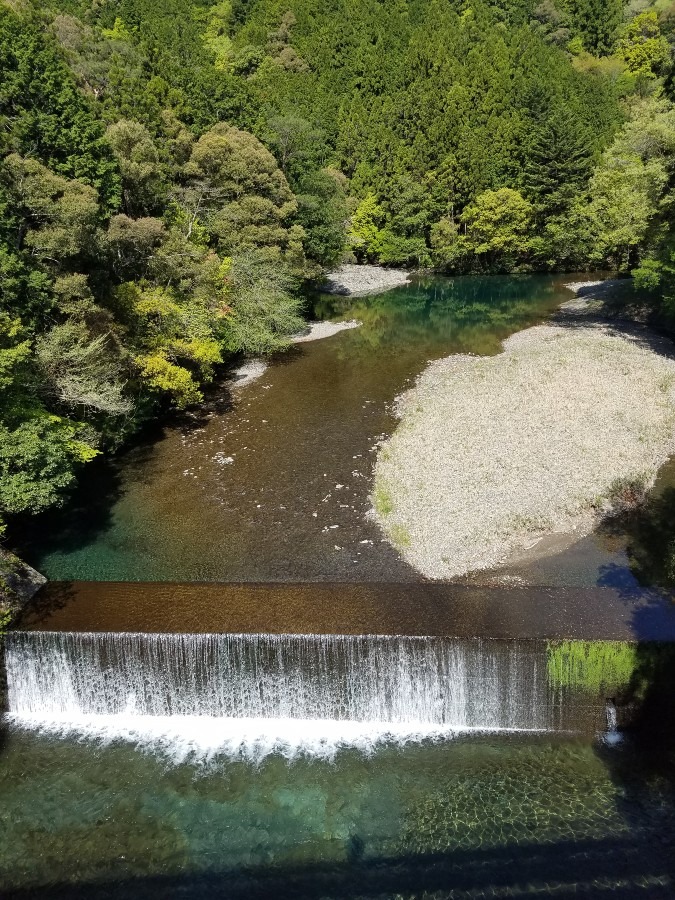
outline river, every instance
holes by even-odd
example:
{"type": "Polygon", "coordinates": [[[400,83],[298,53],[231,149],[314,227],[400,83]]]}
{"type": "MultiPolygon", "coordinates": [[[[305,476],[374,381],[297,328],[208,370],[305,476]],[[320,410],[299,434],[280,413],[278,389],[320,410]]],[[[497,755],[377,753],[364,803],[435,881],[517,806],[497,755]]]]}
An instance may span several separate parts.
{"type": "Polygon", "coordinates": [[[618,526],[586,538],[560,553],[451,585],[427,584],[399,558],[367,515],[377,443],[394,429],[393,402],[431,360],[451,353],[498,354],[504,337],[548,318],[572,294],[564,286],[574,275],[416,280],[405,286],[367,299],[317,297],[313,313],[319,319],[359,319],[362,326],[281,354],[251,384],[214,384],[202,408],[174,419],[113,462],[92,465],[71,503],[37,523],[23,541],[26,558],[54,580],[19,633],[6,641],[9,716],[0,723],[0,891],[13,900],[168,898],[466,898],[519,896],[669,898],[675,889],[672,683],[675,661],[671,646],[650,643],[675,634],[670,605],[640,586],[629,565],[627,536],[618,526]]]}
{"type": "MultiPolygon", "coordinates": [[[[148,581],[417,581],[421,578],[399,556],[368,517],[373,464],[379,441],[394,429],[393,401],[432,360],[453,353],[494,354],[508,335],[542,321],[573,294],[564,286],[574,275],[483,277],[416,277],[410,284],[370,298],[319,297],[312,312],[316,319],[358,319],[363,326],[322,340],[301,344],[272,360],[260,378],[242,387],[213,386],[202,409],[176,419],[112,463],[92,465],[73,501],[63,511],[43,518],[21,547],[28,560],[53,580],[148,581]]],[[[623,537],[616,534],[592,536],[553,556],[533,559],[506,574],[520,583],[590,586],[600,583],[632,587],[636,584],[628,566],[623,537]]]]}

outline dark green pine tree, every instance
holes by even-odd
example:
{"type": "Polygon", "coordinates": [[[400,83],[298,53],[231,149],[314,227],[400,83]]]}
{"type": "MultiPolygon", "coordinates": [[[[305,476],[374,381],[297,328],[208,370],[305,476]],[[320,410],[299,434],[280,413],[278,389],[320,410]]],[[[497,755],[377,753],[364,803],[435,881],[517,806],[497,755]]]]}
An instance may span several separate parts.
{"type": "Polygon", "coordinates": [[[586,128],[568,107],[560,107],[535,127],[534,135],[524,161],[522,182],[524,191],[542,217],[560,214],[569,207],[574,197],[583,189],[589,178],[592,166],[592,150],[586,128]]]}
{"type": "Polygon", "coordinates": [[[563,5],[570,14],[576,30],[580,34],[585,49],[597,55],[608,53],[614,44],[616,28],[623,22],[623,5],[622,0],[568,0],[563,5]]]}

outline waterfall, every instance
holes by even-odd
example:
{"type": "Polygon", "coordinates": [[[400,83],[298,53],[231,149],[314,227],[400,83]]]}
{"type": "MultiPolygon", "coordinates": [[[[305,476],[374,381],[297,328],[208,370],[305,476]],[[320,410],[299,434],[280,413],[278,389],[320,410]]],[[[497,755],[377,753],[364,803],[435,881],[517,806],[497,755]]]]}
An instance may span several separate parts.
{"type": "Polygon", "coordinates": [[[161,746],[176,758],[227,751],[259,757],[275,750],[293,754],[300,749],[329,755],[345,744],[370,747],[382,739],[406,740],[465,731],[597,729],[605,714],[604,699],[551,679],[550,646],[541,641],[470,640],[430,637],[319,635],[14,632],[6,636],[5,655],[10,716],[14,722],[43,730],[74,731],[107,740],[123,738],[161,746]]]}
{"type": "Polygon", "coordinates": [[[609,746],[614,746],[622,742],[623,736],[617,726],[617,712],[615,703],[612,698],[607,698],[605,709],[606,715],[606,730],[603,736],[604,743],[609,746]]]}
{"type": "Polygon", "coordinates": [[[476,641],[382,636],[284,635],[213,635],[104,633],[17,632],[8,636],[6,654],[10,711],[15,714],[41,717],[97,715],[190,716],[266,719],[316,719],[494,729],[543,729],[552,726],[545,662],[540,650],[514,642],[476,641]]]}

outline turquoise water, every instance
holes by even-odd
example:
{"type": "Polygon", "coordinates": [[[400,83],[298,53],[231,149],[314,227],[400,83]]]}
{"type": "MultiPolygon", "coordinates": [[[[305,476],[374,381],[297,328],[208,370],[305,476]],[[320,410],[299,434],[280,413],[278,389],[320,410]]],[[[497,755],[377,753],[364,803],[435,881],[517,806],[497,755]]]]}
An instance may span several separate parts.
{"type": "Polygon", "coordinates": [[[675,719],[671,711],[675,656],[671,645],[564,642],[446,642],[451,666],[435,666],[425,639],[385,639],[359,638],[372,652],[354,655],[354,639],[340,642],[342,663],[328,666],[317,637],[273,639],[284,654],[270,654],[269,640],[215,636],[53,635],[42,632],[12,636],[7,655],[11,713],[0,729],[0,886],[13,898],[352,898],[605,897],[671,898],[675,890],[675,719]],[[434,698],[445,699],[447,710],[435,710],[434,698]]]}
{"type": "MultiPolygon", "coordinates": [[[[432,360],[452,353],[497,354],[505,337],[544,319],[573,294],[563,286],[573,275],[468,278],[421,278],[404,287],[369,298],[322,297],[316,302],[315,317],[358,319],[362,326],[319,341],[301,344],[272,362],[260,379],[241,389],[215,388],[204,408],[168,426],[111,465],[93,465],[83,478],[81,491],[63,512],[32,523],[22,549],[27,559],[52,579],[136,581],[419,581],[367,516],[376,443],[395,428],[392,402],[432,360]]],[[[587,541],[555,565],[539,564],[532,569],[534,583],[594,585],[609,564],[620,568],[613,578],[632,582],[621,540],[600,538],[587,541]]]]}
{"type": "Polygon", "coordinates": [[[0,883],[16,897],[435,897],[570,896],[673,897],[675,813],[671,783],[648,768],[629,748],[605,748],[599,743],[547,736],[471,737],[399,747],[390,744],[369,755],[343,749],[332,762],[304,756],[290,761],[276,754],[259,763],[217,756],[208,763],[179,763],[121,742],[106,746],[13,730],[6,735],[0,770],[0,883]]]}

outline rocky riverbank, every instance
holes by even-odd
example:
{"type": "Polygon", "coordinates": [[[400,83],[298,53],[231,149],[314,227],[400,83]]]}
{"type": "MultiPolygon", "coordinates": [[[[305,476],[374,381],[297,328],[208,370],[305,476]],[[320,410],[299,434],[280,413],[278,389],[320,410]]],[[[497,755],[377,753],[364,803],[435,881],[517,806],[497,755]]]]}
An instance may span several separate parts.
{"type": "Polygon", "coordinates": [[[502,354],[494,357],[452,356],[431,364],[413,389],[399,399],[400,426],[379,452],[373,498],[374,514],[388,537],[399,549],[406,560],[429,577],[446,579],[505,563],[550,535],[584,535],[618,504],[638,495],[653,483],[657,470],[675,450],[675,346],[634,324],[623,328],[597,321],[597,302],[608,289],[586,284],[574,286],[583,305],[574,300],[553,323],[528,329],[506,340],[502,354]]]}
{"type": "Polygon", "coordinates": [[[383,268],[379,266],[365,265],[343,265],[337,270],[327,275],[322,290],[328,293],[353,296],[361,296],[373,293],[379,293],[406,284],[410,278],[410,273],[404,270],[383,268]]]}
{"type": "Polygon", "coordinates": [[[14,555],[4,550],[0,550],[0,629],[15,617],[47,581],[45,577],[14,555]]]}

